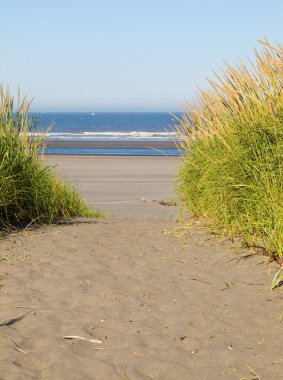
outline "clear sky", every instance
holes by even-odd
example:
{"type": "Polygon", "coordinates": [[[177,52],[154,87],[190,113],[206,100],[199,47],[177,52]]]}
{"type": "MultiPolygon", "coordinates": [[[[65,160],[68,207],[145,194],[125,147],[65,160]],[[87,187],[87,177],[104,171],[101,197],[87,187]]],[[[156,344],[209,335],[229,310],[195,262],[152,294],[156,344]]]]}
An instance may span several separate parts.
{"type": "Polygon", "coordinates": [[[283,0],[239,0],[235,1],[207,0],[78,0],[18,0],[0,1],[1,48],[0,67],[0,80],[4,85],[9,84],[11,90],[15,95],[19,86],[22,94],[34,99],[33,110],[104,111],[177,111],[186,97],[190,102],[196,95],[196,85],[205,86],[205,77],[212,77],[211,70],[221,68],[223,58],[234,65],[239,57],[244,60],[253,56],[253,47],[260,47],[256,41],[266,36],[272,42],[277,41],[283,44],[283,0]]]}

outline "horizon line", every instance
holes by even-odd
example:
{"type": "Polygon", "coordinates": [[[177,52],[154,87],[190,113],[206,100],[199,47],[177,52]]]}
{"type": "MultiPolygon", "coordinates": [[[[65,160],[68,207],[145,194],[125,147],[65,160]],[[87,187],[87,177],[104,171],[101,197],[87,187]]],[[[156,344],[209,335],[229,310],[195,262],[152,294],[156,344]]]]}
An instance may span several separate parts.
{"type": "Polygon", "coordinates": [[[101,113],[169,113],[167,114],[174,113],[181,113],[186,112],[183,110],[169,110],[171,111],[163,110],[101,110],[97,111],[93,110],[76,110],[62,109],[58,110],[54,109],[32,109],[28,112],[33,113],[92,113],[96,114],[101,113]]]}

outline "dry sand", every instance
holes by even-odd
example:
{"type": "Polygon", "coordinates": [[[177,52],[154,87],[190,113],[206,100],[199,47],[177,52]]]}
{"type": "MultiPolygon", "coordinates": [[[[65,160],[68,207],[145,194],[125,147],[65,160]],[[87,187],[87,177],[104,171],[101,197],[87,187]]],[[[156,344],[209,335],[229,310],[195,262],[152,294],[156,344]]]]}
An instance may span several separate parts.
{"type": "Polygon", "coordinates": [[[151,201],[152,199],[165,200],[171,200],[175,198],[175,179],[176,173],[181,163],[181,159],[177,157],[133,157],[89,156],[85,157],[81,156],[48,156],[46,159],[48,164],[53,165],[57,165],[57,170],[60,175],[74,183],[85,198],[88,203],[117,218],[127,218],[142,219],[146,218],[163,219],[175,219],[178,215],[178,208],[174,207],[165,207],[151,201]]]}
{"type": "MultiPolygon", "coordinates": [[[[146,205],[141,219],[140,211],[143,205],[131,205],[128,211],[109,204],[109,209],[117,211],[118,219],[41,228],[33,231],[24,231],[11,235],[1,242],[0,283],[1,298],[0,321],[0,379],[59,379],[136,380],[141,379],[180,380],[237,380],[249,374],[248,366],[255,370],[262,380],[282,380],[282,326],[276,322],[283,311],[281,290],[270,292],[271,275],[267,266],[257,265],[263,258],[259,256],[240,261],[230,242],[215,239],[195,228],[185,241],[171,234],[176,227],[171,208],[152,204],[146,205]],[[76,336],[102,341],[65,340],[63,336],[76,336]],[[159,212],[161,206],[165,209],[163,218],[155,221],[151,216],[159,212]],[[1,322],[24,315],[23,319],[1,326],[1,322]],[[128,216],[136,212],[135,218],[123,219],[124,213],[128,216]]],[[[94,164],[95,159],[83,158],[77,167],[68,167],[73,158],[60,158],[58,170],[80,185],[80,190],[86,190],[86,197],[91,200],[91,177],[95,182],[95,172],[87,174],[90,163],[94,164]],[[80,176],[87,178],[81,183],[77,182],[80,176]]],[[[116,169],[126,173],[133,163],[144,165],[144,161],[129,159],[99,159],[99,165],[107,164],[97,177],[100,181],[98,187],[99,201],[103,202],[103,174],[105,179],[105,200],[111,199],[106,174],[116,169]]],[[[164,176],[164,185],[159,194],[157,183],[140,193],[146,196],[170,198],[173,187],[173,174],[179,160],[168,163],[158,158],[155,163],[164,176]]],[[[133,185],[130,178],[120,178],[116,171],[117,181],[110,182],[114,198],[122,199],[123,185],[136,194],[137,183],[133,185]]],[[[148,165],[142,175],[155,178],[153,165],[148,165]]],[[[131,171],[133,178],[140,174],[131,171]]]]}

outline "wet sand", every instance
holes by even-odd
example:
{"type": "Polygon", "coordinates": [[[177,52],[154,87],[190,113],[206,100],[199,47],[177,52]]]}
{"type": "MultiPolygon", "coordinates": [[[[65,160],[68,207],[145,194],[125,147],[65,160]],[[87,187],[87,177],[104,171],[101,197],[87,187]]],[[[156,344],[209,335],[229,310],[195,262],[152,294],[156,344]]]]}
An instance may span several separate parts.
{"type": "Polygon", "coordinates": [[[176,145],[174,141],[157,141],[149,141],[130,141],[132,140],[123,141],[119,140],[115,141],[100,141],[96,140],[94,141],[88,140],[84,141],[78,140],[74,141],[58,140],[46,140],[46,144],[48,148],[63,149],[75,149],[73,148],[82,149],[135,149],[142,149],[146,148],[163,150],[161,149],[175,149],[176,145]]]}
{"type": "Polygon", "coordinates": [[[113,204],[113,200],[122,201],[127,198],[150,197],[171,198],[174,194],[174,172],[181,161],[159,158],[155,161],[136,159],[134,168],[132,158],[69,158],[48,157],[48,163],[59,163],[57,171],[72,180],[94,205],[100,204],[102,211],[111,211],[117,218],[43,228],[16,233],[1,241],[0,282],[1,301],[0,318],[0,378],[5,380],[32,379],[54,379],[137,380],[142,379],[177,380],[236,380],[249,375],[249,366],[264,380],[278,380],[282,378],[282,324],[277,323],[283,311],[281,290],[269,291],[275,266],[257,265],[265,259],[258,255],[246,260],[239,260],[239,251],[228,241],[214,238],[199,228],[193,228],[184,240],[172,233],[181,225],[176,223],[174,213],[178,208],[153,204],[113,204]],[[87,340],[65,339],[64,336],[79,336],[87,340]]]}

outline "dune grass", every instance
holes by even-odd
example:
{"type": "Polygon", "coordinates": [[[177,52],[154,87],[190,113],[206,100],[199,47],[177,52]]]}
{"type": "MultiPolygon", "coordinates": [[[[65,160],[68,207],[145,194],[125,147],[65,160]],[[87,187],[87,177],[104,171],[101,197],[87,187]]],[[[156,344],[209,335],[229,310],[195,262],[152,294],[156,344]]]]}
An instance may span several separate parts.
{"type": "Polygon", "coordinates": [[[28,113],[30,103],[25,99],[19,103],[17,111],[14,113],[14,100],[1,84],[0,89],[0,229],[15,226],[25,226],[31,224],[53,223],[57,221],[71,218],[77,216],[92,217],[98,214],[85,204],[82,199],[72,187],[58,178],[53,172],[52,167],[46,167],[39,152],[44,146],[44,136],[36,134],[33,126],[33,122],[28,113]]]}
{"type": "Polygon", "coordinates": [[[206,217],[212,227],[231,236],[241,235],[247,245],[262,247],[272,257],[282,264],[283,260],[283,96],[283,49],[281,45],[272,46],[268,41],[260,41],[262,49],[260,53],[255,49],[256,61],[248,66],[242,63],[233,68],[228,63],[220,76],[215,73],[216,81],[209,80],[210,86],[208,90],[201,90],[195,105],[187,104],[186,113],[177,121],[176,130],[183,139],[182,147],[185,151],[184,162],[179,175],[179,187],[182,198],[191,211],[193,215],[206,217]]]}

